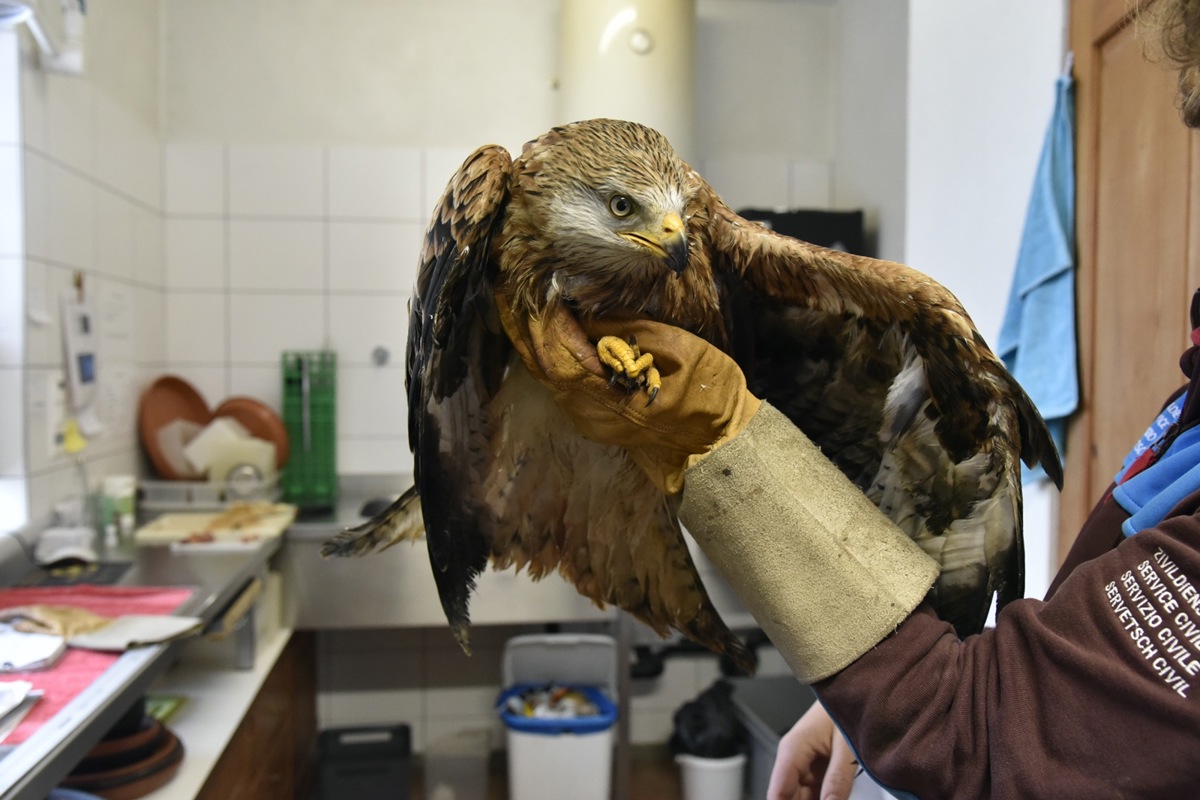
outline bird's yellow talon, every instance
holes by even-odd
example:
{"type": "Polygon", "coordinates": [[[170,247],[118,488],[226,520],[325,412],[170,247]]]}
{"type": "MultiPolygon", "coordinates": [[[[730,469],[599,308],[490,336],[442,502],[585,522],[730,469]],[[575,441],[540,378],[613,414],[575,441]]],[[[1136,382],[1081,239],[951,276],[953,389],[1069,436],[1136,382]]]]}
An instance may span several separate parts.
{"type": "Polygon", "coordinates": [[[645,372],[646,384],[649,396],[646,405],[650,405],[656,398],[661,388],[661,378],[658,369],[650,365],[645,372]]]}
{"type": "Polygon", "coordinates": [[[630,389],[645,387],[651,396],[649,402],[653,401],[661,387],[661,379],[658,371],[653,365],[653,355],[641,352],[632,336],[628,342],[616,336],[606,336],[600,338],[596,346],[599,359],[613,371],[612,382],[620,382],[630,389]]]}

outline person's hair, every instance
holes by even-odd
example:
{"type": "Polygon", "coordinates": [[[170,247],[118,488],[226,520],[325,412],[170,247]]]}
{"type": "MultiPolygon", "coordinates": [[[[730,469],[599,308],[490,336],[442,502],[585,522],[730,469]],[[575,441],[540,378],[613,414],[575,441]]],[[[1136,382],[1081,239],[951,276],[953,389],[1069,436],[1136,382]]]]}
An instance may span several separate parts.
{"type": "Polygon", "coordinates": [[[1200,128],[1200,0],[1160,0],[1146,4],[1146,13],[1141,16],[1148,17],[1149,24],[1158,31],[1158,42],[1163,55],[1178,69],[1179,101],[1183,120],[1189,127],[1200,128]]]}

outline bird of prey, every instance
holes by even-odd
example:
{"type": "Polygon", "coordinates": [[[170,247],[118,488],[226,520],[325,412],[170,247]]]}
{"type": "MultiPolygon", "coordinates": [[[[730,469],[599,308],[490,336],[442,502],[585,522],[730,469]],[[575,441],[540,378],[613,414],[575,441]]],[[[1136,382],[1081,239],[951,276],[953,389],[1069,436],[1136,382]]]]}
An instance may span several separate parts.
{"type": "Polygon", "coordinates": [[[658,132],[631,122],[596,118],[555,128],[525,145],[517,159],[495,144],[475,150],[451,179],[427,229],[410,314],[406,381],[415,485],[382,514],[326,543],[325,555],[360,555],[424,532],[441,601],[455,637],[468,650],[469,598],[482,569],[523,568],[535,579],[557,571],[599,605],[616,604],[663,634],[675,630],[744,666],[749,655],[713,607],[691,558],[676,515],[677,499],[655,487],[622,449],[585,440],[517,356],[498,321],[494,293],[501,292],[517,315],[541,315],[564,306],[578,318],[644,317],[682,327],[730,353],[744,370],[751,391],[786,414],[878,507],[942,566],[929,600],[962,636],[981,629],[995,593],[1001,604],[1023,595],[1020,461],[1042,467],[1061,486],[1061,466],[1047,429],[1031,401],[989,348],[956,298],[933,279],[900,264],[829,250],[777,234],[734,213],[658,132]]]}

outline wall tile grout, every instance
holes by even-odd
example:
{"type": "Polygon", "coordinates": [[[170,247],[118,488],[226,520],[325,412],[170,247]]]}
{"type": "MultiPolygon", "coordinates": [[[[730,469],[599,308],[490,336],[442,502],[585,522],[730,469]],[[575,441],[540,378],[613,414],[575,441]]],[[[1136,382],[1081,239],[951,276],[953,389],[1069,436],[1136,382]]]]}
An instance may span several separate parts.
{"type": "Polygon", "coordinates": [[[231,204],[231,166],[228,143],[221,146],[222,164],[223,262],[224,277],[223,281],[225,297],[224,302],[225,360],[224,381],[224,391],[227,396],[232,390],[232,368],[234,348],[233,331],[232,263],[231,220],[230,210],[231,204]]]}

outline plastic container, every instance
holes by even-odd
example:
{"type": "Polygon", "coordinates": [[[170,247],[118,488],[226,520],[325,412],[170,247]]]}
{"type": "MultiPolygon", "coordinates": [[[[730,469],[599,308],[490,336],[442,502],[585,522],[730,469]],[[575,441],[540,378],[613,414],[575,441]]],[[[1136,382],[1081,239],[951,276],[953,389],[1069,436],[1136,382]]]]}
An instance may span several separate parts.
{"type": "Polygon", "coordinates": [[[284,500],[308,511],[332,511],[337,504],[338,490],[336,454],[336,354],[330,351],[290,352],[282,354],[283,392],[283,420],[290,444],[290,454],[282,475],[281,486],[284,500]]]}
{"type": "Polygon", "coordinates": [[[465,730],[441,737],[428,744],[425,750],[425,762],[424,781],[426,800],[474,800],[486,797],[487,787],[487,769],[491,738],[489,730],[465,730]]]}
{"type": "Polygon", "coordinates": [[[407,800],[410,792],[411,748],[409,725],[338,728],[321,731],[318,738],[319,778],[319,800],[342,800],[349,797],[358,800],[407,800]]]}
{"type": "Polygon", "coordinates": [[[681,770],[682,800],[741,800],[742,796],[746,756],[741,754],[726,758],[707,758],[686,754],[679,754],[674,758],[681,770]]]}
{"type": "Polygon", "coordinates": [[[107,533],[112,525],[122,536],[132,535],[135,523],[135,509],[137,489],[137,479],[131,475],[110,475],[103,478],[101,501],[101,529],[107,533]]]}
{"type": "Polygon", "coordinates": [[[568,796],[574,800],[609,800],[616,708],[612,700],[616,682],[616,645],[611,636],[577,634],[548,634],[513,637],[505,646],[502,671],[506,687],[496,704],[507,733],[509,800],[559,800],[568,796]],[[550,683],[578,688],[598,707],[598,715],[563,719],[537,719],[520,716],[505,710],[505,703],[513,694],[550,683]]]}

